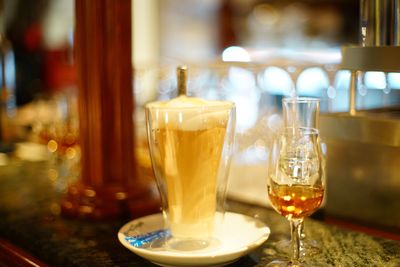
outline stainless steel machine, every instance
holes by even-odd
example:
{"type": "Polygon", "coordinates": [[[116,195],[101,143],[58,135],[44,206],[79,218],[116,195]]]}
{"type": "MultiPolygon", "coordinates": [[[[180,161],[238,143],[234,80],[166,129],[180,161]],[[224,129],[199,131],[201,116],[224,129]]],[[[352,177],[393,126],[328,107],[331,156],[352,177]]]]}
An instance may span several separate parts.
{"type": "MultiPolygon", "coordinates": [[[[342,48],[342,62],[341,69],[351,70],[349,106],[349,111],[342,113],[330,113],[321,115],[321,135],[327,144],[328,150],[327,162],[328,170],[328,196],[326,208],[327,214],[332,217],[376,227],[385,231],[400,233],[400,171],[400,99],[393,99],[390,105],[372,109],[358,109],[357,105],[359,96],[358,91],[360,85],[357,81],[366,71],[377,71],[387,73],[400,73],[400,46],[356,46],[342,48]]],[[[397,94],[389,95],[385,97],[397,98],[397,94]]]]}

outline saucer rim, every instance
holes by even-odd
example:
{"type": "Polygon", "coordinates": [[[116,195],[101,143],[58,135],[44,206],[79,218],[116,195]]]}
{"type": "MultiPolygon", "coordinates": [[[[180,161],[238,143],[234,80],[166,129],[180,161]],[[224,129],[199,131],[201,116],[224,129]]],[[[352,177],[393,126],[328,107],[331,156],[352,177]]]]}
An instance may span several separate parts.
{"type": "MultiPolygon", "coordinates": [[[[154,251],[132,246],[129,242],[125,240],[125,234],[121,231],[129,225],[140,220],[144,221],[154,217],[162,217],[162,213],[156,213],[135,219],[128,222],[121,227],[118,232],[118,238],[121,244],[135,254],[152,262],[161,265],[167,266],[173,261],[182,261],[190,259],[193,260],[200,260],[197,265],[191,265],[194,266],[204,266],[210,264],[220,265],[224,263],[234,262],[236,260],[261,246],[269,237],[271,233],[270,228],[265,223],[258,219],[244,214],[233,212],[225,212],[225,215],[229,214],[233,216],[238,216],[250,219],[251,221],[261,223],[265,233],[259,235],[255,241],[250,243],[245,244],[236,249],[230,250],[220,253],[214,251],[186,253],[182,253],[175,251],[164,251],[161,253],[158,251],[154,251]]],[[[182,262],[181,264],[186,264],[182,262]]]]}

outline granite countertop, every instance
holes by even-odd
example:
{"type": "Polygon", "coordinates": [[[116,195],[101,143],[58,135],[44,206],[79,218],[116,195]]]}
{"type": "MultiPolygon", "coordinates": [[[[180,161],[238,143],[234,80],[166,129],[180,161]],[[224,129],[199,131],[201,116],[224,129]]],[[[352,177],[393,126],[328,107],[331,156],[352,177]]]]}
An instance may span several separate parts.
{"type": "MultiPolygon", "coordinates": [[[[153,264],[137,256],[126,249],[117,241],[117,230],[130,219],[127,218],[102,222],[68,218],[63,217],[60,213],[59,201],[61,194],[63,181],[57,180],[48,176],[48,163],[36,162],[11,161],[7,166],[0,166],[0,237],[29,253],[34,257],[51,266],[154,266],[153,264]]],[[[320,246],[320,251],[305,258],[312,266],[400,266],[400,242],[376,237],[357,232],[347,230],[308,218],[305,223],[306,237],[315,240],[320,246]]],[[[263,246],[229,266],[263,266],[271,260],[277,257],[285,257],[285,253],[279,250],[276,245],[278,241],[288,237],[289,225],[285,219],[272,210],[263,207],[230,200],[227,206],[229,210],[253,216],[265,222],[271,229],[271,236],[263,246]]]]}

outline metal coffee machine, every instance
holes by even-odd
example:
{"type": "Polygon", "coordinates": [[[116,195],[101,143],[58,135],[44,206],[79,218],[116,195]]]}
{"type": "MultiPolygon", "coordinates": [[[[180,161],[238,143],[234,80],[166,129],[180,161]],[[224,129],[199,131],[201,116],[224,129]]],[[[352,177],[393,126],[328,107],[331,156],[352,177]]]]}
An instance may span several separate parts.
{"type": "Polygon", "coordinates": [[[400,233],[400,166],[400,91],[389,87],[389,79],[393,78],[400,79],[400,39],[399,17],[400,12],[398,0],[360,0],[360,46],[342,47],[342,60],[341,69],[349,70],[351,74],[349,90],[349,105],[348,112],[322,114],[321,119],[321,134],[328,148],[327,158],[328,176],[328,190],[326,207],[327,215],[336,220],[373,226],[385,232],[400,233]],[[387,84],[382,88],[365,88],[365,77],[369,72],[378,73],[383,77],[387,84]],[[367,101],[376,103],[372,107],[365,104],[367,101]],[[369,94],[368,90],[375,91],[369,94]]]}

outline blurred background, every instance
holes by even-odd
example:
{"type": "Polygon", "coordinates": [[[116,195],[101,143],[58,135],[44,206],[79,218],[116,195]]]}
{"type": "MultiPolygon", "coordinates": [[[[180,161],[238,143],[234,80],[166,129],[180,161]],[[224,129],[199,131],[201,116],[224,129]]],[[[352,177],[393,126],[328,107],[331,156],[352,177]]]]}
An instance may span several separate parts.
{"type": "MultiPolygon", "coordinates": [[[[183,0],[132,0],[132,59],[134,94],[136,105],[134,120],[136,132],[136,144],[135,151],[142,174],[152,179],[151,163],[148,155],[144,124],[143,105],[150,101],[170,98],[176,95],[176,82],[175,69],[178,64],[187,64],[189,68],[189,94],[209,99],[227,99],[235,102],[237,107],[237,144],[232,169],[231,193],[240,199],[242,193],[256,202],[266,203],[264,184],[270,142],[280,123],[281,99],[285,96],[295,95],[320,97],[322,113],[349,112],[350,71],[341,68],[341,46],[359,44],[360,4],[357,0],[183,0]]],[[[60,190],[64,190],[67,183],[79,174],[78,121],[76,103],[76,72],[74,62],[74,0],[2,0],[0,21],[2,82],[0,118],[1,148],[3,152],[12,151],[20,158],[35,161],[50,159],[49,177],[60,190]]],[[[357,109],[387,108],[398,104],[400,99],[400,74],[368,71],[357,77],[357,109]]],[[[0,157],[0,164],[6,164],[6,157],[0,157]]]]}
{"type": "MultiPolygon", "coordinates": [[[[271,1],[211,0],[203,1],[161,0],[133,0],[133,67],[139,71],[144,69],[157,68],[183,62],[190,64],[205,66],[210,63],[221,60],[228,61],[249,61],[267,65],[271,58],[285,58],[294,60],[311,58],[306,52],[322,51],[311,60],[337,63],[340,45],[358,42],[358,1],[271,1]]],[[[20,106],[32,101],[37,95],[47,92],[53,92],[74,86],[75,78],[73,60],[74,0],[40,0],[36,1],[12,0],[2,0],[2,33],[11,43],[15,64],[14,81],[10,76],[9,86],[15,86],[16,105],[20,106]]],[[[9,63],[9,69],[13,69],[13,63],[9,63]]]]}
{"type": "MultiPolygon", "coordinates": [[[[337,70],[341,60],[340,49],[342,45],[359,43],[359,1],[320,1],[226,0],[189,1],[175,0],[133,0],[133,43],[133,67],[135,71],[136,99],[140,104],[153,99],[160,94],[166,94],[174,88],[175,75],[172,70],[177,64],[184,63],[193,66],[192,84],[193,90],[201,91],[205,87],[219,86],[226,76],[231,81],[244,78],[248,84],[254,83],[257,91],[276,96],[291,94],[295,87],[300,95],[311,95],[323,98],[323,111],[346,111],[348,107],[348,88],[349,72],[337,70]],[[220,62],[245,62],[250,63],[241,68],[230,67],[220,62]],[[252,75],[246,75],[250,70],[252,75]]],[[[8,49],[12,55],[6,62],[7,84],[15,104],[21,106],[49,94],[72,89],[75,85],[75,71],[73,59],[74,19],[74,0],[39,0],[34,2],[21,0],[2,0],[1,32],[4,37],[3,51],[8,49]]],[[[399,77],[395,74],[369,72],[363,77],[358,106],[362,108],[375,107],[394,101],[380,93],[400,88],[399,77]]]]}

